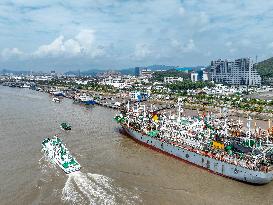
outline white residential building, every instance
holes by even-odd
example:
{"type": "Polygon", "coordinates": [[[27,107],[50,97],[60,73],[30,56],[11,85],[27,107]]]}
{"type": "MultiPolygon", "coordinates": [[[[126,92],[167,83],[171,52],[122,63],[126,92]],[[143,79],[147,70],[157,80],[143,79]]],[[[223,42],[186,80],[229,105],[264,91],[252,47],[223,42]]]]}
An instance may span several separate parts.
{"type": "Polygon", "coordinates": [[[225,83],[239,85],[260,85],[261,83],[261,78],[254,67],[251,58],[242,58],[234,61],[224,60],[218,59],[220,60],[212,61],[211,64],[211,80],[218,83],[225,83]]]}
{"type": "Polygon", "coordinates": [[[207,71],[203,71],[202,80],[205,81],[209,81],[209,73],[207,71]]]}
{"type": "Polygon", "coordinates": [[[182,82],[183,80],[183,78],[181,77],[164,77],[164,82],[167,83],[173,83],[178,81],[182,82]]]}
{"type": "Polygon", "coordinates": [[[192,72],[191,75],[191,81],[193,82],[197,82],[198,80],[198,73],[192,72]]]}

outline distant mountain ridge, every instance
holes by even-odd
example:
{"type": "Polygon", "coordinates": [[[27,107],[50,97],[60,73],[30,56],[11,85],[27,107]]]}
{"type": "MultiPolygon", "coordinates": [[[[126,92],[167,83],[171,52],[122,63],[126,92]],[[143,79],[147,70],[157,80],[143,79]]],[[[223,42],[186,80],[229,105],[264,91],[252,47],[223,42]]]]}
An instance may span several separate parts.
{"type": "MultiPolygon", "coordinates": [[[[135,67],[133,68],[128,68],[115,70],[107,69],[104,70],[96,69],[89,70],[83,71],[80,72],[80,75],[85,76],[95,76],[99,73],[109,71],[114,71],[119,72],[124,75],[134,75],[135,73],[135,67]]],[[[170,70],[178,68],[179,66],[160,65],[159,65],[152,65],[148,66],[136,66],[142,68],[146,68],[153,71],[162,70],[170,70]]],[[[69,71],[64,73],[67,75],[79,75],[79,71],[69,71]]],[[[195,66],[194,65],[193,70],[199,70],[205,66],[195,66]]]]}
{"type": "MultiPolygon", "coordinates": [[[[135,67],[133,68],[128,68],[115,70],[107,69],[103,70],[97,69],[88,70],[84,71],[80,71],[80,75],[87,76],[95,76],[99,73],[109,71],[114,71],[119,72],[124,75],[134,75],[135,73],[135,67]]],[[[155,71],[158,70],[168,70],[176,68],[177,66],[158,65],[157,65],[152,65],[148,66],[138,66],[142,68],[147,68],[147,69],[155,71]]],[[[67,75],[79,75],[79,71],[69,71],[64,73],[67,75]]]]}
{"type": "MultiPolygon", "coordinates": [[[[79,76],[77,75],[86,76],[95,76],[100,73],[108,71],[113,71],[118,72],[124,75],[134,75],[135,73],[135,66],[134,68],[130,68],[118,69],[117,70],[113,69],[100,69],[80,70],[75,70],[64,72],[65,75],[72,75],[79,76]]],[[[148,66],[137,66],[141,68],[146,68],[153,71],[162,70],[172,70],[182,66],[159,65],[150,65],[148,66]]],[[[12,73],[16,75],[26,75],[32,73],[31,71],[20,71],[5,69],[1,70],[0,69],[0,74],[3,74],[12,73]]],[[[205,66],[195,66],[191,67],[195,71],[205,66]]],[[[44,73],[40,71],[39,72],[33,71],[33,73],[44,73]]],[[[48,70],[47,72],[43,72],[46,73],[50,73],[48,70]]]]}

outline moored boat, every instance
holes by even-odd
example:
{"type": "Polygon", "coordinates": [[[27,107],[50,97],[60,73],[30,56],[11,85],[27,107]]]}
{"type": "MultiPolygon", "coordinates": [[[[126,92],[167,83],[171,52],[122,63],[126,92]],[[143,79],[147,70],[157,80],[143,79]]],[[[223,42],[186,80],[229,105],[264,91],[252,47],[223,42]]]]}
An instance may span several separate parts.
{"type": "Polygon", "coordinates": [[[56,102],[60,103],[60,99],[56,97],[52,98],[53,103],[54,102],[56,102]]]}
{"type": "Polygon", "coordinates": [[[259,128],[251,129],[250,123],[252,119],[248,118],[248,128],[244,129],[240,120],[237,121],[233,120],[216,118],[212,114],[195,116],[182,116],[181,104],[178,105],[178,113],[175,115],[168,112],[155,113],[153,110],[147,110],[144,106],[137,104],[131,108],[128,103],[127,109],[124,107],[120,114],[115,117],[116,120],[130,137],[137,141],[150,147],[201,167],[219,175],[245,182],[256,184],[266,184],[273,180],[273,152],[272,133],[270,130],[266,131],[259,128]]]}
{"type": "Polygon", "coordinates": [[[57,97],[64,97],[65,95],[63,91],[53,91],[52,94],[57,97]]]}
{"type": "Polygon", "coordinates": [[[96,104],[96,101],[91,97],[87,95],[86,94],[86,93],[83,94],[75,98],[75,102],[77,102],[87,105],[92,105],[96,104]]]}
{"type": "Polygon", "coordinates": [[[24,83],[25,84],[20,85],[20,88],[28,88],[32,87],[28,84],[24,83]]]}

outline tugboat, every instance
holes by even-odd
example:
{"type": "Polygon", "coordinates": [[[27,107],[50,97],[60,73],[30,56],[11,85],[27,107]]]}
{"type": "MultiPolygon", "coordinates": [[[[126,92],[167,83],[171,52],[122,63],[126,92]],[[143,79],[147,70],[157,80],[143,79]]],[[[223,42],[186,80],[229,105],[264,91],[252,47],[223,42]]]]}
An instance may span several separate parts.
{"type": "Polygon", "coordinates": [[[69,123],[64,122],[62,123],[61,123],[60,127],[64,130],[71,130],[71,125],[67,124],[69,123]]]}
{"type": "Polygon", "coordinates": [[[76,160],[70,153],[63,143],[62,143],[61,139],[56,136],[51,137],[53,138],[45,138],[42,143],[42,150],[46,156],[50,159],[52,163],[56,164],[67,174],[80,170],[81,166],[76,160]]]}

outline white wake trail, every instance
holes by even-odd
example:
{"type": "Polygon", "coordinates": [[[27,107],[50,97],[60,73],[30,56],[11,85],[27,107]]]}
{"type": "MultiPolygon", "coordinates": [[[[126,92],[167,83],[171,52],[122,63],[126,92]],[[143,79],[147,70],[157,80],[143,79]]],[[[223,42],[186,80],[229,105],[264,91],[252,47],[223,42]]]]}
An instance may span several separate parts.
{"type": "Polygon", "coordinates": [[[101,175],[88,173],[77,172],[67,175],[69,176],[62,191],[62,199],[67,202],[74,204],[88,204],[92,205],[101,204],[109,205],[122,204],[139,204],[141,201],[138,194],[134,194],[129,191],[128,190],[114,185],[114,180],[108,177],[101,175]]]}

